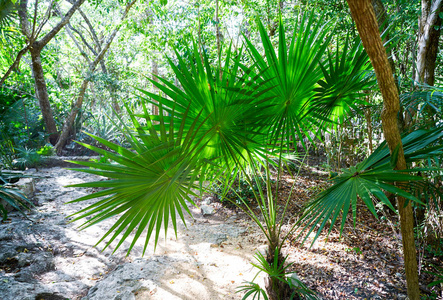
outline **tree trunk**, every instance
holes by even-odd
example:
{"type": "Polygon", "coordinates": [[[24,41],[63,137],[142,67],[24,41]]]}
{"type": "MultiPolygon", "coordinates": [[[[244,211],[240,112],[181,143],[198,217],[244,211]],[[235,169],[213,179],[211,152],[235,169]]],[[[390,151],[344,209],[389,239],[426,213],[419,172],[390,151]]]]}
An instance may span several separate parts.
{"type": "Polygon", "coordinates": [[[55,145],[58,139],[58,133],[57,129],[51,108],[49,100],[47,88],[44,76],[44,72],[42,67],[41,56],[41,48],[34,47],[30,47],[31,58],[32,62],[32,68],[35,81],[35,86],[36,94],[42,114],[45,125],[46,132],[49,134],[49,140],[52,145],[55,145]]]}
{"type": "Polygon", "coordinates": [[[443,0],[434,0],[431,4],[431,0],[422,0],[422,15],[420,21],[420,28],[418,44],[417,60],[416,61],[417,69],[415,77],[415,80],[420,83],[424,83],[426,60],[430,46],[432,43],[431,37],[432,38],[438,37],[436,35],[432,35],[433,30],[436,25],[437,21],[439,17],[438,15],[440,11],[442,6],[443,0]]]}
{"type": "MultiPolygon", "coordinates": [[[[385,49],[381,40],[376,18],[370,0],[347,0],[353,17],[364,46],[370,58],[375,71],[379,87],[383,97],[382,123],[384,135],[391,153],[398,147],[400,147],[396,169],[406,169],[406,164],[399,129],[397,125],[397,115],[400,107],[398,91],[395,84],[394,79],[385,49]]],[[[405,266],[408,295],[410,300],[419,300],[420,298],[415,244],[413,226],[413,216],[411,202],[405,208],[405,198],[397,197],[400,220],[405,266]]]]}
{"type": "Polygon", "coordinates": [[[438,15],[437,11],[437,18],[435,26],[432,26],[430,34],[430,41],[428,50],[426,54],[425,63],[424,83],[430,86],[434,86],[435,82],[435,75],[436,61],[438,52],[438,48],[440,36],[440,28],[442,24],[442,19],[438,15]],[[437,26],[438,30],[435,28],[437,26]]]}
{"type": "MultiPolygon", "coordinates": [[[[369,154],[372,154],[373,152],[373,144],[372,133],[373,135],[372,128],[372,124],[371,111],[371,107],[367,107],[364,111],[365,118],[367,123],[368,137],[368,146],[369,154]]],[[[369,98],[369,95],[366,97],[369,98]]]]}
{"type": "MultiPolygon", "coordinates": [[[[372,0],[371,2],[377,19],[379,28],[383,31],[383,32],[387,30],[389,26],[387,13],[382,1],[380,0],[372,0]]],[[[396,77],[396,71],[395,64],[393,58],[392,52],[390,49],[388,55],[388,60],[391,67],[392,72],[396,77]]],[[[383,41],[383,43],[387,43],[390,39],[389,33],[385,33],[383,41]]]]}
{"type": "MultiPolygon", "coordinates": [[[[383,32],[387,31],[389,27],[388,18],[387,12],[382,1],[380,0],[371,0],[372,5],[374,9],[380,31],[383,32]]],[[[400,95],[400,88],[398,84],[398,78],[396,70],[396,65],[394,61],[394,53],[395,49],[389,49],[387,55],[388,53],[388,59],[398,92],[400,95]]],[[[397,121],[401,132],[403,132],[405,124],[403,114],[399,113],[397,121]]],[[[383,43],[387,45],[391,39],[389,32],[384,33],[383,43]]]]}

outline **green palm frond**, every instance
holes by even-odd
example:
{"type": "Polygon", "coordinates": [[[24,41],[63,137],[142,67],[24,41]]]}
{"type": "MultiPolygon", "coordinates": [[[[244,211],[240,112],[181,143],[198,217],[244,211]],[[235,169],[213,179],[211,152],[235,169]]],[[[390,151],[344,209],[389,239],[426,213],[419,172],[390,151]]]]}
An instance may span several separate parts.
{"type": "MultiPolygon", "coordinates": [[[[392,169],[395,164],[395,152],[392,159],[385,141],[366,159],[354,167],[351,167],[332,179],[332,186],[318,195],[313,201],[309,202],[303,215],[297,224],[302,230],[299,236],[305,235],[304,242],[312,232],[317,231],[312,243],[318,238],[322,230],[329,224],[328,235],[337,221],[341,217],[340,233],[342,232],[349,212],[352,211],[353,220],[355,226],[357,210],[357,201],[359,197],[372,213],[378,217],[371,197],[376,198],[395,211],[391,203],[384,192],[389,192],[420,204],[424,204],[415,196],[416,190],[428,187],[423,177],[407,174],[411,172],[426,171],[430,169],[417,169],[396,171],[392,169]],[[407,182],[407,185],[393,186],[397,182],[407,182]]],[[[432,155],[443,153],[443,144],[439,141],[443,135],[441,127],[431,130],[419,130],[403,137],[404,152],[407,162],[414,162],[432,155]]]]}
{"type": "Polygon", "coordinates": [[[244,297],[243,295],[242,300],[245,300],[252,296],[252,300],[258,299],[257,300],[263,299],[261,298],[262,296],[264,300],[268,300],[268,298],[265,290],[261,288],[259,284],[253,282],[245,281],[244,284],[238,287],[236,293],[245,292],[244,297]]]}
{"type": "MultiPolygon", "coordinates": [[[[5,0],[0,0],[0,52],[7,54],[7,50],[11,45],[13,40],[19,38],[19,30],[14,26],[14,22],[18,20],[18,12],[17,14],[18,5],[17,1],[5,0]]],[[[8,55],[0,55],[0,63],[3,59],[6,65],[11,65],[10,59],[8,55]]]]}
{"type": "Polygon", "coordinates": [[[310,105],[316,94],[315,89],[323,76],[319,63],[325,53],[330,37],[328,33],[328,25],[318,21],[314,13],[305,13],[299,23],[300,24],[287,47],[284,25],[280,21],[279,32],[278,54],[274,51],[274,47],[262,23],[258,21],[259,30],[265,54],[264,58],[254,45],[245,37],[248,50],[255,64],[257,71],[263,74],[262,88],[270,88],[267,93],[270,97],[267,114],[270,136],[275,143],[283,138],[287,142],[290,138],[294,140],[297,135],[301,141],[313,125],[320,121],[309,114],[310,105]]]}
{"type": "Polygon", "coordinates": [[[167,123],[164,116],[160,116],[155,126],[144,106],[145,112],[140,120],[127,106],[127,111],[133,122],[134,130],[123,125],[123,132],[131,148],[127,149],[119,145],[90,134],[90,136],[109,149],[105,150],[89,145],[78,143],[113,160],[114,164],[107,164],[96,162],[73,162],[90,168],[79,168],[75,170],[107,177],[111,180],[71,185],[77,187],[100,187],[104,190],[80,198],[71,202],[77,202],[92,199],[98,199],[95,203],[74,214],[75,220],[90,217],[81,227],[88,227],[106,219],[119,215],[118,219],[97,244],[109,236],[110,238],[106,243],[106,248],[120,235],[119,241],[114,250],[118,249],[131,233],[135,233],[128,251],[128,254],[143,232],[147,232],[144,248],[144,253],[151,236],[155,234],[155,246],[157,244],[162,226],[167,234],[169,220],[172,221],[173,229],[177,234],[177,213],[185,223],[183,211],[190,213],[185,201],[194,204],[190,196],[195,185],[200,168],[198,157],[205,145],[197,147],[192,145],[198,130],[194,122],[187,132],[183,132],[183,124],[187,119],[187,110],[183,113],[179,130],[174,132],[175,113],[173,109],[167,123]]]}
{"type": "Polygon", "coordinates": [[[424,271],[427,273],[434,276],[435,280],[429,284],[428,283],[428,287],[430,287],[442,284],[443,282],[443,268],[439,268],[439,267],[433,265],[433,266],[436,270],[436,272],[434,272],[424,271]]]}
{"type": "Polygon", "coordinates": [[[159,77],[159,82],[151,81],[165,96],[155,94],[145,91],[139,90],[144,94],[152,99],[146,98],[144,100],[153,104],[157,102],[162,104],[168,112],[173,105],[179,118],[190,102],[187,120],[183,125],[186,132],[191,124],[195,123],[203,128],[193,141],[206,143],[206,148],[201,153],[201,157],[216,162],[229,170],[235,165],[243,164],[245,168],[249,159],[248,153],[252,153],[255,158],[266,158],[263,145],[265,140],[263,115],[266,111],[266,99],[259,85],[254,82],[254,78],[250,79],[248,74],[241,75],[240,62],[241,52],[234,57],[230,47],[227,51],[227,56],[222,70],[211,67],[206,54],[199,55],[197,44],[193,43],[193,48],[187,52],[192,53],[191,62],[186,61],[180,54],[176,52],[178,62],[176,66],[170,59],[169,62],[182,88],[177,87],[172,83],[159,77]],[[198,136],[204,132],[205,137],[198,136]],[[205,120],[204,124],[201,120],[205,120]]]}
{"type": "Polygon", "coordinates": [[[290,273],[288,270],[295,263],[286,264],[287,256],[282,258],[282,262],[279,262],[279,249],[275,247],[273,258],[273,262],[269,263],[267,259],[262,253],[258,252],[254,255],[255,260],[256,258],[257,263],[252,263],[252,265],[261,271],[266,273],[269,277],[281,281],[286,281],[286,275],[290,273]]]}
{"type": "Polygon", "coordinates": [[[376,82],[368,56],[359,40],[354,40],[352,43],[348,35],[346,39],[340,46],[338,37],[334,57],[329,51],[326,61],[320,64],[324,77],[319,83],[320,87],[316,89],[317,94],[312,107],[311,113],[321,118],[326,118],[334,122],[339,122],[343,123],[345,115],[350,114],[352,109],[357,110],[359,105],[365,104],[363,91],[371,89],[376,82]]]}

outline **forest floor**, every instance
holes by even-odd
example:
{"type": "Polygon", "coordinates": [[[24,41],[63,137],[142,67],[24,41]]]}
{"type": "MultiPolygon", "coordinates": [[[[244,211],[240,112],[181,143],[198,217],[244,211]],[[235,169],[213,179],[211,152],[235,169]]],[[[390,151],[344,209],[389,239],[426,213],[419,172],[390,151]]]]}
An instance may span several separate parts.
{"type": "MultiPolygon", "coordinates": [[[[99,252],[94,245],[113,223],[112,219],[82,231],[76,229],[80,222],[66,223],[67,216],[85,207],[84,203],[63,204],[69,201],[95,191],[91,189],[73,189],[65,185],[94,180],[92,175],[56,168],[52,168],[33,173],[42,177],[36,181],[36,208],[29,216],[33,221],[25,220],[18,214],[11,214],[10,219],[0,225],[0,289],[3,299],[119,299],[123,300],[138,299],[241,299],[242,295],[235,291],[245,280],[252,280],[257,271],[250,265],[255,252],[265,247],[266,239],[240,210],[214,202],[210,204],[215,210],[214,215],[202,215],[200,209],[192,207],[193,218],[187,218],[187,227],[179,226],[177,240],[170,231],[166,240],[161,238],[155,253],[151,242],[146,253],[143,257],[143,241],[139,242],[128,257],[125,252],[130,243],[124,243],[120,249],[114,253],[109,249],[99,252]],[[20,264],[22,258],[31,258],[33,262],[20,264]],[[36,268],[40,262],[45,262],[45,268],[36,268]],[[41,259],[36,259],[41,251],[45,256],[41,259]],[[12,267],[11,262],[18,262],[12,267]]],[[[312,246],[309,239],[302,245],[296,238],[297,232],[292,234],[283,248],[289,262],[294,262],[292,269],[305,284],[319,294],[322,299],[406,299],[405,277],[401,252],[401,238],[398,232],[396,215],[382,214],[381,222],[363,207],[359,206],[357,223],[355,229],[349,219],[341,238],[335,228],[326,240],[324,233],[312,246]]],[[[292,227],[304,204],[318,192],[327,187],[327,175],[314,167],[308,167],[302,171],[295,181],[289,176],[284,177],[281,196],[283,200],[294,185],[289,208],[289,217],[284,222],[284,231],[292,227]]],[[[421,270],[420,279],[423,290],[427,290],[426,285],[434,278],[421,270]]],[[[443,265],[439,258],[434,258],[433,264],[443,265]]],[[[255,281],[262,285],[263,279],[262,273],[255,281]]],[[[203,203],[204,198],[195,200],[199,206],[203,203]]]]}

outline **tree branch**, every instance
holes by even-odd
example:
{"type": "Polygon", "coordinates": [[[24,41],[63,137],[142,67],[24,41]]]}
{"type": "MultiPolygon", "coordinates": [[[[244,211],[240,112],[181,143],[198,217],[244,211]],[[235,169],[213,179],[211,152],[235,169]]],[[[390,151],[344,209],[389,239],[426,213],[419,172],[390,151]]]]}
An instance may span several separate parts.
{"type": "MultiPolygon", "coordinates": [[[[79,45],[77,40],[73,34],[70,29],[72,28],[72,27],[69,22],[68,22],[65,28],[66,31],[71,38],[78,49],[83,57],[84,57],[89,65],[91,62],[89,58],[79,45]]],[[[58,6],[57,5],[54,9],[54,10],[58,15],[62,17],[61,11],[60,11],[58,6]]]]}
{"type": "Polygon", "coordinates": [[[38,42],[39,46],[42,48],[63,28],[69,21],[71,17],[74,13],[85,1],[86,0],[77,0],[70,9],[65,15],[59,23],[48,33],[39,41],[38,42]]]}
{"type": "Polygon", "coordinates": [[[18,65],[23,55],[28,51],[29,47],[30,46],[26,46],[26,47],[19,51],[15,60],[3,77],[1,78],[0,82],[0,86],[2,86],[11,73],[18,65]]]}
{"type": "Polygon", "coordinates": [[[34,40],[37,39],[37,38],[41,31],[43,27],[47,22],[49,19],[51,15],[51,10],[53,3],[54,0],[51,0],[51,1],[46,12],[43,20],[38,27],[36,31],[37,32],[33,34],[34,38],[34,40]]]}
{"type": "Polygon", "coordinates": [[[97,45],[99,51],[101,51],[101,45],[97,35],[94,28],[85,14],[80,8],[79,11],[80,14],[83,18],[88,26],[92,37],[94,41],[97,45]]]}
{"type": "Polygon", "coordinates": [[[34,37],[36,22],[37,18],[38,4],[38,0],[36,0],[34,6],[34,15],[32,28],[31,37],[34,41],[35,40],[34,37]]]}
{"type": "Polygon", "coordinates": [[[86,46],[96,57],[97,53],[94,49],[86,40],[81,32],[73,27],[69,22],[67,25],[73,32],[77,33],[80,38],[85,46],[86,46]]]}

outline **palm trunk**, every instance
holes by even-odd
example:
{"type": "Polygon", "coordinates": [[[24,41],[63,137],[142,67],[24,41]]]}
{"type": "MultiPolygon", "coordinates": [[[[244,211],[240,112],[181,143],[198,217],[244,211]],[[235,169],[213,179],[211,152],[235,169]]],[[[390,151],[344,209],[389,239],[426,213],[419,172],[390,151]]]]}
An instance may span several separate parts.
{"type": "MultiPolygon", "coordinates": [[[[396,87],[385,49],[381,40],[376,18],[370,0],[347,0],[351,11],[352,16],[355,22],[364,46],[371,60],[383,98],[384,104],[381,119],[382,117],[383,132],[391,153],[399,146],[398,159],[396,169],[401,170],[406,169],[406,164],[399,129],[397,125],[397,115],[400,107],[398,91],[396,87]]],[[[410,300],[419,300],[420,298],[415,244],[413,226],[413,215],[411,202],[405,208],[405,199],[401,197],[397,197],[399,211],[405,266],[408,295],[410,300]]]]}
{"type": "MultiPolygon", "coordinates": [[[[265,278],[265,285],[266,291],[270,300],[283,300],[290,299],[291,293],[292,295],[292,290],[287,282],[279,280],[277,278],[269,276],[265,278]]],[[[267,254],[266,260],[270,265],[274,264],[275,256],[275,250],[278,246],[277,242],[269,244],[267,254]]],[[[284,259],[281,251],[278,251],[278,257],[277,262],[278,266],[283,266],[284,262],[284,259]]],[[[295,296],[294,300],[299,298],[295,296]]]]}

